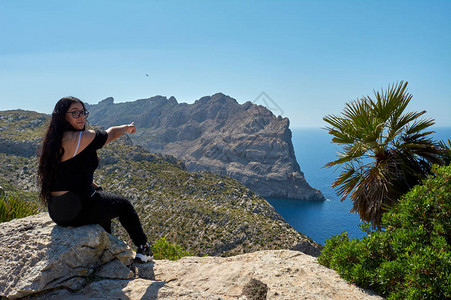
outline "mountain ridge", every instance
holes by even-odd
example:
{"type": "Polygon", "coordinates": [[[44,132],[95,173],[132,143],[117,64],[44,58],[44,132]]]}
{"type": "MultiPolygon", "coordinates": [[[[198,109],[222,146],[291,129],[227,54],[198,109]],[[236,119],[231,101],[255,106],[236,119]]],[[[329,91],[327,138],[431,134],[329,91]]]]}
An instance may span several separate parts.
{"type": "Polygon", "coordinates": [[[321,192],[308,184],[296,160],[288,118],[277,117],[266,107],[249,102],[240,105],[235,99],[221,93],[202,97],[191,104],[180,103],[173,97],[155,96],[150,98],[127,102],[115,103],[113,98],[109,97],[96,104],[88,104],[91,122],[105,127],[134,121],[139,130],[131,138],[135,144],[140,145],[151,151],[171,155],[183,161],[188,171],[206,170],[214,173],[233,177],[258,194],[264,197],[281,198],[289,198],[305,200],[326,200],[321,192]]]}

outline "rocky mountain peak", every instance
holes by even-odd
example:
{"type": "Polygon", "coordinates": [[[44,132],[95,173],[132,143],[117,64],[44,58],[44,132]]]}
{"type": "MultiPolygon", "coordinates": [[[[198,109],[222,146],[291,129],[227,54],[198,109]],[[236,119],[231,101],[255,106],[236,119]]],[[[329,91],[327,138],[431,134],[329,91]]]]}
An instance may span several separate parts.
{"type": "Polygon", "coordinates": [[[178,104],[178,102],[174,96],[171,96],[168,100],[168,102],[175,104],[178,104]]]}
{"type": "Polygon", "coordinates": [[[238,104],[238,102],[234,99],[229,96],[222,93],[217,93],[213,95],[212,95],[210,99],[210,101],[219,103],[224,104],[238,104]]]}
{"type": "Polygon", "coordinates": [[[237,101],[229,96],[222,93],[217,93],[211,96],[206,96],[199,99],[194,102],[194,105],[208,105],[206,106],[216,105],[225,106],[223,105],[232,106],[238,106],[239,104],[237,101]]]}
{"type": "Polygon", "coordinates": [[[112,97],[109,97],[105,98],[106,99],[100,101],[98,104],[101,105],[113,105],[114,103],[114,98],[112,97]]]}
{"type": "Polygon", "coordinates": [[[140,100],[132,102],[119,103],[107,108],[99,104],[90,106],[90,122],[106,127],[133,121],[139,128],[137,134],[131,136],[133,142],[155,152],[171,155],[183,161],[189,171],[205,170],[235,178],[260,195],[266,197],[325,200],[321,192],[310,187],[306,181],[294,154],[288,118],[277,117],[266,107],[248,102],[241,105],[234,99],[222,93],[218,93],[198,99],[192,104],[178,103],[174,97],[168,98],[156,96],[149,99],[146,106],[140,100]]]}

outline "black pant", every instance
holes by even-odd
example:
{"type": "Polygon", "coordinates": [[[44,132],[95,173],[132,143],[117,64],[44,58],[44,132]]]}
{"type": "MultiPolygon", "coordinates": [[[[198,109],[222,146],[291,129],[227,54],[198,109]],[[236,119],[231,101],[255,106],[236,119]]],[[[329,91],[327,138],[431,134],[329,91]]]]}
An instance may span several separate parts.
{"type": "Polygon", "coordinates": [[[63,226],[79,226],[91,224],[99,224],[109,233],[111,233],[111,220],[116,217],[119,217],[119,221],[126,230],[134,244],[138,246],[147,243],[147,238],[143,231],[139,218],[132,204],[125,198],[110,193],[100,192],[96,192],[92,196],[80,194],[70,191],[60,196],[50,196],[48,204],[49,215],[56,224],[63,226]]]}

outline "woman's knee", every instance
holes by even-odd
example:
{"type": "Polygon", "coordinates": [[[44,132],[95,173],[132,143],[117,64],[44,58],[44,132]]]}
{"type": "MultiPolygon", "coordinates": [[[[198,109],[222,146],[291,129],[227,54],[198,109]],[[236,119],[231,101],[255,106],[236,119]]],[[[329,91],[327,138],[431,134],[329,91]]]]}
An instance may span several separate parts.
{"type": "Polygon", "coordinates": [[[110,205],[111,205],[115,207],[121,211],[126,211],[133,210],[134,212],[134,208],[131,202],[126,198],[122,196],[110,193],[104,192],[100,192],[100,197],[101,197],[108,200],[110,205]]]}

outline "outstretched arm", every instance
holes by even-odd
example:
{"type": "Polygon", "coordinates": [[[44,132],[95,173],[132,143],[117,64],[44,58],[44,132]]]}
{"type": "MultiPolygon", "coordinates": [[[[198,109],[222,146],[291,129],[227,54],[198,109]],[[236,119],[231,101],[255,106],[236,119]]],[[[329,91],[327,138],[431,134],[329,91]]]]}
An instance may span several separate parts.
{"type": "Polygon", "coordinates": [[[132,123],[128,125],[114,126],[107,129],[106,132],[108,133],[108,137],[106,143],[104,144],[106,144],[118,138],[123,134],[126,132],[133,134],[136,132],[136,129],[134,125],[134,122],[132,122],[132,123]]]}

